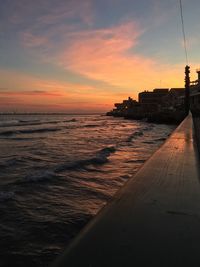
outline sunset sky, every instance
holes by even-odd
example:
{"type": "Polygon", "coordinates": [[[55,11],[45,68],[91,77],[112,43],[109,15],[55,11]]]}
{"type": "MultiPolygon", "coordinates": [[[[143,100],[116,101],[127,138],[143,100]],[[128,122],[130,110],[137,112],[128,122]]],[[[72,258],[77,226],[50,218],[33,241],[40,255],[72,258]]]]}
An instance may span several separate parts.
{"type": "MultiPolygon", "coordinates": [[[[179,0],[58,0],[0,0],[0,112],[67,112],[71,113],[90,112],[104,112],[111,109],[114,102],[118,102],[130,96],[136,99],[139,91],[148,90],[159,88],[182,87],[184,83],[184,70],[185,62],[179,4],[179,0]]],[[[200,66],[200,0],[182,0],[189,59],[192,79],[196,79],[195,69],[200,66]]]]}

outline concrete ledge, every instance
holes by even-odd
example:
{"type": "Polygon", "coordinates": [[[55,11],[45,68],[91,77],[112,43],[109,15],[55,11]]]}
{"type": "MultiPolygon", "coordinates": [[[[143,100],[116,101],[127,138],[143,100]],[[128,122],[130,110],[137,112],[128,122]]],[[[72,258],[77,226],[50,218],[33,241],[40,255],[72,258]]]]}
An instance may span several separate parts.
{"type": "Polygon", "coordinates": [[[100,211],[100,212],[83,230],[67,249],[65,253],[55,262],[53,266],[61,267],[65,266],[76,267],[80,266],[84,267],[139,266],[165,266],[169,267],[176,266],[200,266],[200,183],[199,166],[196,143],[193,137],[193,122],[190,114],[174,132],[162,146],[125,185],[114,197],[113,201],[100,211]]]}
{"type": "Polygon", "coordinates": [[[195,132],[195,140],[196,140],[199,152],[200,155],[200,116],[197,117],[196,115],[193,119],[195,132]]]}

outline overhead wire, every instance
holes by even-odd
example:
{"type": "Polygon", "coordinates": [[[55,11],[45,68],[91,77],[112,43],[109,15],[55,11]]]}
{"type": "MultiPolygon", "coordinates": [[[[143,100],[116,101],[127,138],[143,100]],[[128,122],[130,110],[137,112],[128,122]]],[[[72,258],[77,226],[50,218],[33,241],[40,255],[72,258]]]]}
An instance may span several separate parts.
{"type": "Polygon", "coordinates": [[[186,63],[188,66],[188,57],[187,46],[186,37],[184,23],[183,11],[182,0],[179,0],[180,8],[181,21],[182,25],[182,29],[183,39],[184,47],[185,55],[186,63]]]}

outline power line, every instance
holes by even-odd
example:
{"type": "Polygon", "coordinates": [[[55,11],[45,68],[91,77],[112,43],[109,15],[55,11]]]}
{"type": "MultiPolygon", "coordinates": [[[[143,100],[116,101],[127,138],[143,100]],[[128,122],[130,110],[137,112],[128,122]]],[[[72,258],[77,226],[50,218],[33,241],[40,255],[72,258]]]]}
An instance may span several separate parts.
{"type": "Polygon", "coordinates": [[[186,63],[188,66],[188,58],[187,47],[186,38],[184,24],[183,11],[182,4],[182,0],[179,0],[180,6],[181,21],[182,25],[182,29],[183,39],[184,45],[185,55],[186,63]]]}

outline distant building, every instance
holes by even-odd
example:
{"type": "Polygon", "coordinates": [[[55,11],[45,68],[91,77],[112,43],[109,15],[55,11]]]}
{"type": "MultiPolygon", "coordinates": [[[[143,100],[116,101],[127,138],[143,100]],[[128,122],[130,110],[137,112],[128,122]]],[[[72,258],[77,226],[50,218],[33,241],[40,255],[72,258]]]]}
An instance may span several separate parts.
{"type": "Polygon", "coordinates": [[[191,88],[193,86],[200,85],[200,69],[197,69],[196,72],[198,76],[197,80],[193,81],[190,82],[191,88]]]}
{"type": "Polygon", "coordinates": [[[185,88],[171,88],[166,96],[164,96],[162,100],[163,108],[172,109],[177,109],[175,108],[179,107],[184,104],[185,90],[185,88]]]}
{"type": "Polygon", "coordinates": [[[157,89],[153,89],[155,90],[151,91],[152,92],[146,91],[139,93],[138,97],[139,99],[139,103],[141,104],[143,112],[147,113],[148,112],[154,112],[159,110],[161,102],[162,102],[163,97],[164,97],[169,94],[169,89],[164,88],[162,88],[157,89]]]}
{"type": "Polygon", "coordinates": [[[155,89],[152,91],[146,91],[139,93],[139,102],[140,104],[147,103],[155,104],[160,103],[161,98],[166,95],[168,94],[169,90],[170,89],[155,89]]]}
{"type": "Polygon", "coordinates": [[[127,100],[123,100],[123,102],[121,103],[116,103],[114,104],[115,108],[111,111],[111,113],[108,112],[108,115],[111,114],[115,116],[122,116],[120,115],[125,114],[129,111],[133,109],[138,106],[138,102],[135,100],[133,100],[130,96],[127,100]]]}
{"type": "Polygon", "coordinates": [[[200,113],[200,90],[193,92],[191,92],[190,97],[190,107],[192,111],[199,111],[200,113]]]}
{"type": "Polygon", "coordinates": [[[193,113],[200,113],[200,69],[199,69],[196,71],[198,75],[198,79],[192,82],[191,81],[190,92],[190,107],[193,113]]]}
{"type": "MultiPolygon", "coordinates": [[[[130,97],[120,103],[115,103],[115,108],[106,114],[112,116],[118,116],[127,118],[138,119],[148,119],[148,121],[161,122],[171,123],[174,122],[176,123],[181,121],[184,118],[185,114],[184,108],[185,104],[185,88],[170,88],[172,89],[164,88],[157,88],[152,91],[144,91],[139,93],[138,97],[139,101],[134,100],[130,97]]],[[[200,70],[197,70],[198,75],[198,79],[191,83],[190,90],[190,104],[191,110],[193,114],[200,114],[200,70]]]]}

